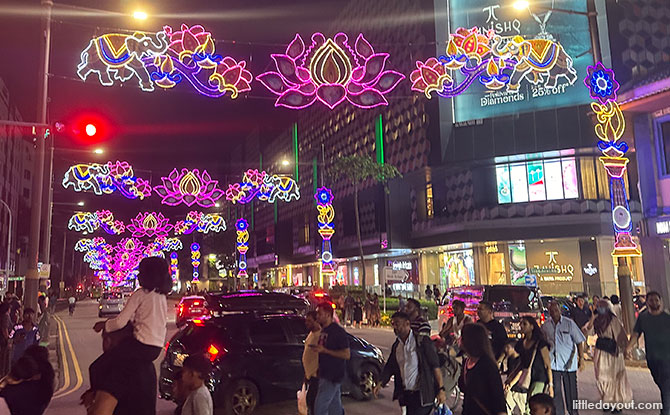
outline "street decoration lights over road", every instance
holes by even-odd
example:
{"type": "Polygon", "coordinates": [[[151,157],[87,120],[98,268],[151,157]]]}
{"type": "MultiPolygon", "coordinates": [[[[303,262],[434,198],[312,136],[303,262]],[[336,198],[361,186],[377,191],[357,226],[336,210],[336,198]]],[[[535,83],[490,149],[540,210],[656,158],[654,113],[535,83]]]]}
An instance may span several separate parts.
{"type": "Polygon", "coordinates": [[[423,93],[430,99],[433,92],[438,96],[447,98],[457,96],[465,92],[477,79],[490,93],[504,89],[509,93],[516,93],[524,80],[534,84],[544,82],[543,87],[551,90],[559,86],[559,78],[567,85],[573,85],[578,77],[573,65],[573,59],[565,51],[561,43],[548,39],[526,39],[522,36],[500,37],[493,29],[481,34],[478,26],[470,29],[460,28],[450,35],[445,55],[416,62],[417,68],[411,74],[412,90],[423,93]]]}
{"type": "Polygon", "coordinates": [[[287,176],[271,175],[264,171],[260,171],[256,169],[249,169],[244,174],[241,182],[230,184],[226,192],[226,199],[234,204],[238,203],[245,204],[251,202],[254,198],[264,202],[273,203],[278,199],[288,202],[300,199],[299,187],[293,178],[287,176]]]}
{"type": "Polygon", "coordinates": [[[321,187],[316,191],[315,198],[317,203],[318,217],[317,215],[318,225],[318,231],[322,238],[322,245],[320,262],[321,264],[321,274],[329,277],[336,274],[336,265],[333,260],[332,248],[331,243],[331,239],[335,232],[333,224],[335,213],[332,203],[333,199],[333,195],[330,189],[325,187],[321,187]]]}
{"type": "Polygon", "coordinates": [[[192,282],[199,282],[199,269],[201,253],[200,252],[200,244],[193,242],[190,247],[191,251],[191,262],[193,267],[192,282]]]}
{"type": "Polygon", "coordinates": [[[162,203],[171,206],[176,206],[182,203],[190,207],[196,204],[205,208],[214,207],[217,200],[221,198],[224,194],[222,190],[218,188],[218,181],[212,179],[206,170],[200,172],[198,168],[191,170],[184,168],[179,171],[175,169],[166,177],[161,178],[163,185],[154,186],[154,190],[162,199],[162,203]]]}
{"type": "Polygon", "coordinates": [[[93,212],[78,212],[71,216],[68,223],[68,229],[86,233],[92,233],[101,227],[106,233],[113,235],[119,235],[125,231],[125,226],[122,221],[114,220],[113,214],[108,210],[101,210],[93,212]]]}
{"type": "Polygon", "coordinates": [[[613,227],[615,235],[614,249],[612,253],[612,257],[619,257],[642,256],[641,251],[632,239],[632,220],[627,197],[624,179],[629,159],[625,157],[628,147],[627,143],[622,139],[625,129],[625,119],[619,105],[616,101],[619,84],[615,79],[613,71],[604,67],[599,61],[595,66],[589,66],[584,82],[594,100],[591,104],[591,108],[596,116],[595,132],[598,138],[597,148],[602,152],[603,156],[599,158],[607,172],[609,177],[613,227]]]}
{"type": "Polygon", "coordinates": [[[239,254],[238,259],[238,277],[247,277],[247,265],[246,254],[248,250],[248,242],[249,238],[248,225],[247,221],[243,218],[241,218],[236,221],[237,246],[237,250],[239,254]]]}
{"type": "Polygon", "coordinates": [[[66,172],[63,179],[62,184],[65,189],[71,187],[78,192],[92,191],[97,195],[110,194],[117,192],[130,199],[143,199],[151,195],[151,187],[148,181],[144,179],[136,177],[134,173],[133,168],[129,163],[120,161],[112,162],[111,161],[104,164],[95,163],[85,164],[77,164],[70,167],[66,172]]]}
{"type": "Polygon", "coordinates": [[[162,30],[153,35],[140,32],[132,34],[110,33],[92,39],[87,47],[81,54],[81,60],[77,72],[81,80],[86,80],[91,73],[95,73],[103,86],[112,86],[116,81],[125,82],[135,79],[143,91],[149,92],[154,91],[156,86],[169,90],[185,80],[200,94],[217,99],[227,94],[234,99],[239,93],[249,91],[253,75],[246,69],[246,62],[242,60],[238,61],[228,56],[224,57],[216,53],[215,44],[210,32],[205,31],[204,27],[200,25],[189,26],[182,23],[180,30],[174,30],[169,26],[164,26],[162,30]]]}
{"type": "Polygon", "coordinates": [[[125,227],[132,233],[132,237],[136,238],[145,237],[166,237],[175,225],[169,224],[169,219],[165,218],[162,213],[150,212],[143,212],[138,214],[135,218],[131,219],[131,223],[125,227]]]}
{"type": "Polygon", "coordinates": [[[311,38],[311,44],[307,47],[298,33],[287,47],[285,54],[271,54],[272,58],[275,62],[276,70],[259,75],[257,79],[274,94],[278,96],[275,105],[293,109],[303,109],[318,101],[331,110],[346,100],[359,108],[372,108],[382,105],[388,105],[385,95],[394,89],[405,76],[393,70],[385,70],[386,61],[389,57],[389,53],[376,53],[368,41],[360,33],[352,49],[346,34],[340,32],[331,38],[327,38],[321,33],[314,33],[311,38]]]}
{"type": "Polygon", "coordinates": [[[214,213],[205,213],[194,211],[188,213],[184,221],[178,221],[175,225],[174,231],[176,235],[183,235],[190,234],[194,231],[206,234],[210,232],[220,232],[226,230],[225,220],[219,215],[214,213]]]}

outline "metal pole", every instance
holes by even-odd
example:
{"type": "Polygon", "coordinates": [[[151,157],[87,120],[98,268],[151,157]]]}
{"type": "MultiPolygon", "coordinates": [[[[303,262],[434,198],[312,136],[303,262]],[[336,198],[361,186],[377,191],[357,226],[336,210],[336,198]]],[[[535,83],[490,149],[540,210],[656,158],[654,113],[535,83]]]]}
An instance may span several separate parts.
{"type": "Polygon", "coordinates": [[[59,286],[59,294],[58,298],[61,298],[63,293],[62,294],[63,289],[62,289],[64,282],[64,277],[65,259],[67,240],[67,230],[64,230],[63,246],[62,253],[61,268],[59,286]]]}
{"type": "MultiPolygon", "coordinates": [[[[28,307],[35,309],[37,305],[37,296],[39,285],[38,259],[40,243],[41,214],[43,186],[45,153],[45,141],[46,131],[40,131],[42,137],[38,135],[32,187],[32,201],[30,235],[28,251],[28,268],[26,276],[24,295],[24,304],[28,307]]],[[[47,109],[49,60],[51,36],[51,10],[54,3],[50,0],[42,0],[42,6],[44,13],[42,24],[43,33],[42,42],[41,71],[39,81],[38,106],[37,111],[39,124],[47,124],[47,109]]]]}
{"type": "Polygon", "coordinates": [[[12,213],[10,208],[8,204],[2,200],[0,200],[0,203],[7,209],[9,217],[8,226],[7,247],[5,267],[5,271],[3,288],[2,292],[3,296],[6,291],[8,287],[10,267],[10,260],[12,237],[13,228],[12,225],[12,213]]]}
{"type": "Polygon", "coordinates": [[[53,131],[49,138],[49,153],[47,175],[48,173],[46,186],[47,196],[45,201],[44,224],[45,222],[44,238],[42,241],[41,256],[44,263],[50,263],[50,254],[51,242],[52,224],[53,202],[53,173],[54,151],[54,145],[55,135],[53,131]]]}

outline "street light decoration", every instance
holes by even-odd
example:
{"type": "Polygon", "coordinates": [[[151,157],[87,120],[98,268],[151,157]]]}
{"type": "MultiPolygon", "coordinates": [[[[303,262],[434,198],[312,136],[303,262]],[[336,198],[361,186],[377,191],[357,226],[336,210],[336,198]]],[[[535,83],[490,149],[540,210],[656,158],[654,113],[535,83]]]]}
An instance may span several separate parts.
{"type": "Polygon", "coordinates": [[[140,88],[147,92],[154,91],[156,86],[163,89],[171,89],[186,79],[196,91],[205,96],[216,98],[229,94],[231,98],[236,98],[240,92],[249,92],[252,75],[246,68],[246,62],[242,60],[238,61],[228,56],[224,57],[216,53],[214,41],[211,34],[200,25],[189,26],[183,23],[178,31],[167,25],[153,36],[138,32],[132,35],[124,34],[106,34],[92,39],[81,55],[81,61],[78,67],[78,76],[85,81],[90,73],[96,73],[102,85],[111,87],[115,81],[125,82],[137,77],[140,88]]]}
{"type": "Polygon", "coordinates": [[[190,247],[191,251],[191,262],[193,267],[192,282],[199,282],[199,269],[201,253],[200,252],[200,244],[193,242],[190,247]]]}
{"type": "Polygon", "coordinates": [[[236,243],[237,241],[238,261],[238,277],[247,277],[247,265],[246,254],[248,250],[248,239],[249,241],[248,223],[245,218],[241,218],[236,221],[236,232],[237,236],[236,243]]]}
{"type": "Polygon", "coordinates": [[[78,212],[71,216],[68,223],[68,229],[86,233],[92,233],[101,227],[106,233],[113,235],[119,235],[125,231],[125,226],[122,221],[114,220],[113,214],[108,210],[99,210],[101,211],[89,212],[78,212]]]}
{"type": "Polygon", "coordinates": [[[162,198],[162,204],[172,206],[176,206],[182,203],[190,207],[196,204],[205,208],[214,207],[217,200],[223,196],[224,192],[218,188],[218,181],[212,179],[206,170],[200,172],[198,168],[191,170],[184,168],[179,171],[175,169],[166,177],[160,178],[163,184],[154,187],[154,191],[162,198]]]}
{"type": "Polygon", "coordinates": [[[333,259],[331,239],[335,232],[333,221],[334,221],[335,212],[332,204],[333,198],[332,192],[329,188],[321,187],[316,192],[315,197],[317,204],[317,208],[318,214],[317,218],[318,222],[318,231],[322,238],[322,245],[320,262],[322,275],[331,276],[336,274],[336,265],[333,259]]]}
{"type": "Polygon", "coordinates": [[[144,179],[136,177],[132,167],[129,163],[120,161],[112,162],[111,161],[104,164],[95,163],[85,164],[77,164],[70,167],[66,172],[63,179],[62,184],[65,189],[72,187],[74,191],[81,192],[91,191],[97,195],[110,194],[117,192],[130,199],[143,199],[151,195],[151,187],[148,181],[144,179]]]}
{"type": "Polygon", "coordinates": [[[230,184],[226,192],[226,199],[234,204],[238,203],[243,204],[249,203],[254,199],[273,203],[277,200],[282,200],[286,202],[300,199],[300,194],[298,184],[292,177],[269,174],[264,171],[260,171],[256,169],[249,169],[244,174],[241,182],[230,184]]]}
{"type": "Polygon", "coordinates": [[[169,224],[169,219],[165,218],[162,213],[150,212],[140,212],[135,218],[131,219],[131,223],[125,227],[132,233],[132,238],[149,237],[166,237],[175,225],[169,224]]]}
{"type": "Polygon", "coordinates": [[[178,221],[175,225],[174,231],[176,235],[183,235],[190,234],[194,231],[206,234],[210,232],[220,232],[226,230],[225,220],[219,215],[215,213],[204,213],[195,211],[191,211],[187,215],[184,221],[178,221]]]}
{"type": "Polygon", "coordinates": [[[527,39],[521,36],[505,37],[497,35],[493,29],[482,33],[477,26],[470,29],[460,28],[450,35],[445,55],[415,62],[417,67],[411,74],[412,90],[423,93],[430,99],[433,92],[438,96],[446,98],[454,97],[463,93],[477,80],[489,93],[504,89],[509,93],[516,93],[524,80],[536,85],[543,83],[543,88],[551,90],[558,87],[558,81],[561,77],[568,86],[574,84],[578,77],[573,65],[573,59],[566,52],[560,43],[550,39],[539,38],[535,39],[527,39]]]}
{"type": "Polygon", "coordinates": [[[170,255],[170,269],[171,277],[174,284],[178,279],[178,256],[177,252],[172,252],[170,255]]]}
{"type": "Polygon", "coordinates": [[[624,180],[629,159],[625,155],[628,149],[628,145],[622,138],[625,131],[625,119],[619,105],[616,101],[619,85],[614,76],[614,72],[599,62],[595,65],[589,67],[587,71],[588,75],[584,81],[594,102],[590,105],[596,117],[594,131],[599,139],[597,147],[603,155],[599,158],[609,176],[612,217],[615,239],[612,257],[622,257],[641,256],[642,254],[638,246],[632,239],[632,220],[624,180]]]}
{"type": "Polygon", "coordinates": [[[352,49],[345,33],[339,33],[328,39],[321,33],[314,33],[311,38],[311,45],[307,47],[298,33],[288,46],[284,54],[271,54],[277,70],[260,74],[257,78],[269,91],[278,96],[275,105],[293,109],[303,109],[318,101],[331,109],[346,101],[360,108],[372,108],[382,105],[389,105],[385,95],[392,91],[405,76],[393,70],[385,70],[386,62],[389,57],[389,53],[376,53],[370,43],[360,33],[352,49]]]}

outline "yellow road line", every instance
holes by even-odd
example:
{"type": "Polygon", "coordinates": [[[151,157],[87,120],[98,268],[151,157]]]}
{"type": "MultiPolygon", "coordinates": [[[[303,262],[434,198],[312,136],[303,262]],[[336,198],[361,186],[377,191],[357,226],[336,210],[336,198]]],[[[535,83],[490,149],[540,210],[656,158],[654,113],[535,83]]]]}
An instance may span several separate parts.
{"type": "Polygon", "coordinates": [[[67,356],[66,354],[64,341],[63,336],[63,330],[61,327],[61,322],[59,318],[54,315],[54,320],[56,321],[58,329],[58,334],[60,349],[60,353],[61,357],[64,376],[64,382],[62,386],[54,393],[54,399],[60,393],[69,387],[70,383],[69,365],[67,356]]]}
{"type": "Polygon", "coordinates": [[[75,385],[68,391],[59,392],[58,396],[54,395],[54,399],[63,397],[75,392],[82,386],[83,382],[83,378],[77,357],[71,342],[68,330],[64,321],[58,317],[55,317],[60,320],[70,353],[72,360],[73,366],[77,380],[75,385]]]}

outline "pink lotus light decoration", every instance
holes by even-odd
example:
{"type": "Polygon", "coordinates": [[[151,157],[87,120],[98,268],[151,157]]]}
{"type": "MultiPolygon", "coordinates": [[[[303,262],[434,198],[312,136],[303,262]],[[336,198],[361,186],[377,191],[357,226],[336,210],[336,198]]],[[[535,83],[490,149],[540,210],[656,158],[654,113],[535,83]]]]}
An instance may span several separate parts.
{"type": "Polygon", "coordinates": [[[348,42],[348,36],[342,32],[328,39],[321,33],[316,33],[311,36],[312,44],[307,49],[299,33],[288,46],[285,54],[271,54],[278,70],[264,73],[256,77],[262,84],[278,97],[274,106],[282,106],[293,109],[300,109],[308,107],[318,100],[332,110],[345,100],[360,108],[371,108],[389,103],[384,96],[395,88],[405,77],[397,71],[384,70],[389,53],[377,53],[363,35],[359,34],[353,49],[348,42]]]}
{"type": "Polygon", "coordinates": [[[212,179],[205,169],[201,174],[198,169],[190,170],[183,168],[180,173],[177,169],[173,169],[169,176],[161,178],[163,185],[154,186],[154,191],[162,197],[162,203],[171,206],[175,206],[183,203],[189,207],[197,203],[200,206],[206,208],[215,206],[215,202],[223,196],[224,192],[217,187],[218,181],[212,179]]]}
{"type": "Polygon", "coordinates": [[[169,224],[169,220],[164,217],[162,213],[150,212],[144,212],[138,214],[135,219],[131,219],[131,223],[125,227],[131,232],[134,238],[145,237],[167,237],[168,233],[173,227],[173,225],[169,224]]]}

